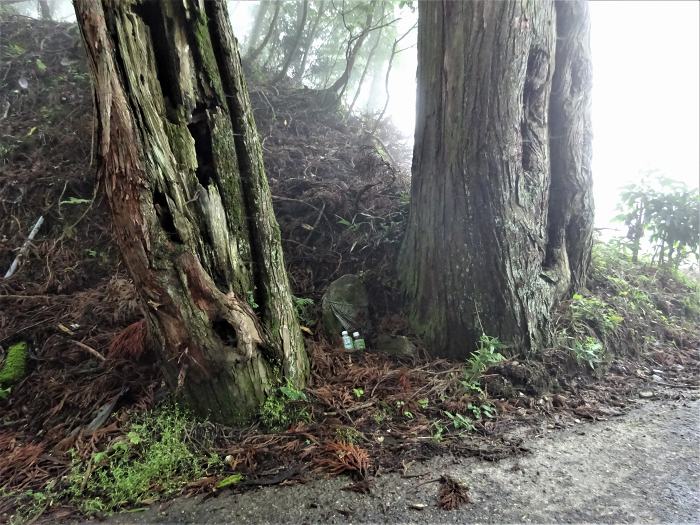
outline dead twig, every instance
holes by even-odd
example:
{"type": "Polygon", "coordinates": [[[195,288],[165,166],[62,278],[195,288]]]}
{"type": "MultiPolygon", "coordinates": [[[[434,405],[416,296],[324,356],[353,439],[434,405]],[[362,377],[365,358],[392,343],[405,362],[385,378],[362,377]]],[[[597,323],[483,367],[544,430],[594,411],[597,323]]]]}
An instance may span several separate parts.
{"type": "Polygon", "coordinates": [[[93,348],[79,341],[73,340],[69,340],[75,345],[89,353],[100,360],[101,361],[105,361],[105,357],[96,350],[93,348]]]}

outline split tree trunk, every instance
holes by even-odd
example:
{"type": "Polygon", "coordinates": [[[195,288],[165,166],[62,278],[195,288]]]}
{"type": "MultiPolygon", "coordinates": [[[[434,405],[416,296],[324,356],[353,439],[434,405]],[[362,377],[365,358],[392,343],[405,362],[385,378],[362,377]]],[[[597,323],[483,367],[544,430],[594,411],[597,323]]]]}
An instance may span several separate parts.
{"type": "Polygon", "coordinates": [[[417,116],[410,216],[402,253],[402,280],[412,324],[434,353],[463,358],[473,351],[482,332],[499,337],[520,351],[534,350],[546,341],[548,317],[555,302],[583,282],[590,258],[593,210],[590,189],[590,153],[589,112],[590,70],[587,5],[583,2],[557,3],[538,1],[419,2],[417,116]]]}
{"type": "Polygon", "coordinates": [[[99,122],[98,143],[101,177],[111,209],[116,237],[125,263],[135,281],[146,315],[150,343],[158,356],[165,379],[195,411],[226,423],[240,423],[252,416],[270,392],[277,374],[302,387],[308,373],[308,364],[292,302],[268,186],[237,47],[230,28],[224,0],[167,2],[94,0],[75,0],[76,14],[84,39],[93,77],[99,122]]]}

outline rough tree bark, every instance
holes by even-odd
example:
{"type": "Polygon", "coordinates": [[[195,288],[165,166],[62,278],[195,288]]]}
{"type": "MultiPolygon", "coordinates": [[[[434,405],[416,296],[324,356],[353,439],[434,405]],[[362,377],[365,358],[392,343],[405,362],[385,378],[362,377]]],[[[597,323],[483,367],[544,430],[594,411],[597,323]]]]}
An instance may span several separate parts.
{"type": "Polygon", "coordinates": [[[165,379],[195,411],[222,422],[239,423],[250,417],[269,394],[276,378],[284,378],[301,387],[309,369],[286,275],[280,240],[237,47],[230,28],[224,0],[170,2],[95,0],[75,0],[76,14],[83,35],[93,77],[99,122],[98,133],[99,173],[111,209],[115,233],[125,263],[137,286],[146,317],[150,344],[157,355],[165,379]]]}
{"type": "MultiPolygon", "coordinates": [[[[592,148],[590,112],[591,74],[588,4],[580,1],[574,2],[556,1],[555,5],[557,38],[555,63],[549,112],[551,179],[549,214],[549,237],[547,257],[547,266],[557,269],[557,273],[570,276],[570,287],[577,289],[583,286],[589,268],[593,238],[593,226],[594,210],[593,206],[591,166],[592,148]]],[[[566,278],[559,289],[562,294],[568,292],[566,278]]]]}
{"type": "Polygon", "coordinates": [[[590,258],[593,209],[590,190],[590,131],[589,114],[590,70],[587,4],[583,2],[525,1],[419,2],[418,97],[410,217],[401,257],[401,275],[411,321],[434,353],[463,358],[474,349],[482,331],[508,342],[516,353],[534,350],[546,341],[548,317],[557,300],[583,282],[590,258]]]}

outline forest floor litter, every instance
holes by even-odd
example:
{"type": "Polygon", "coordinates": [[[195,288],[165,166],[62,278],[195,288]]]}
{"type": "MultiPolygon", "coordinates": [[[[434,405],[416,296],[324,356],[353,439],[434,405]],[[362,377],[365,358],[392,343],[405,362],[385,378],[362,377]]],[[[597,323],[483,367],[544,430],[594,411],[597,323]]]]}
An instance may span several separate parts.
{"type": "Polygon", "coordinates": [[[154,505],[142,512],[115,515],[108,523],[192,523],[215,522],[283,523],[696,523],[700,518],[700,462],[697,452],[700,429],[698,423],[700,404],[697,394],[679,394],[660,387],[654,401],[638,401],[635,408],[623,416],[602,422],[579,424],[565,430],[548,430],[545,425],[524,442],[532,453],[492,462],[442,455],[424,462],[406,463],[406,469],[382,476],[375,481],[369,494],[347,493],[348,481],[341,478],[284,486],[270,487],[241,494],[223,494],[216,498],[182,498],[154,505]],[[439,506],[442,474],[467,484],[470,503],[453,510],[445,510],[439,506]]]}
{"type": "MultiPolygon", "coordinates": [[[[529,451],[528,438],[547,430],[577,428],[582,421],[604,422],[622,415],[641,398],[684,397],[698,385],[700,328],[683,320],[692,287],[652,270],[617,266],[604,258],[591,283],[590,296],[570,301],[557,315],[554,325],[571,336],[599,336],[614,349],[604,362],[585,362],[564,348],[545,349],[537,362],[511,358],[488,368],[476,389],[464,388],[465,364],[425,357],[398,358],[371,351],[347,354],[321,336],[317,304],[331,281],[345,274],[361,274],[369,293],[376,334],[405,334],[406,325],[397,306],[395,264],[407,209],[408,173],[398,160],[410,157],[395,131],[387,127],[373,135],[360,119],[317,107],[316,92],[285,86],[251,85],[250,90],[294,294],[307,300],[300,314],[312,363],[312,383],[303,393],[281,389],[277,405],[268,406],[267,429],[261,422],[241,431],[206,422],[187,422],[182,439],[195,451],[218,458],[174,493],[209,499],[223,492],[246,492],[260,486],[297,484],[323,476],[345,474],[352,479],[347,491],[372,494],[381,474],[410,475],[420,461],[442,456],[516,462],[529,451]],[[648,299],[636,301],[616,322],[632,274],[647,283],[648,299]]],[[[40,215],[45,219],[14,276],[0,280],[0,357],[16,342],[29,343],[28,375],[0,401],[0,519],[69,519],[91,512],[60,492],[79,474],[84,478],[78,486],[87,495],[100,465],[92,460],[109,447],[141,439],[133,433],[134,415],[158,409],[167,395],[150,356],[139,349],[139,334],[143,326],[137,294],[119,258],[110,227],[109,214],[94,178],[91,97],[83,52],[76,26],[7,16],[0,21],[0,55],[8,58],[0,68],[0,130],[3,139],[0,159],[0,267],[4,276],[40,215]],[[94,466],[76,470],[80,460],[94,466]]],[[[469,507],[469,490],[453,478],[439,479],[443,507],[469,507]]]]}

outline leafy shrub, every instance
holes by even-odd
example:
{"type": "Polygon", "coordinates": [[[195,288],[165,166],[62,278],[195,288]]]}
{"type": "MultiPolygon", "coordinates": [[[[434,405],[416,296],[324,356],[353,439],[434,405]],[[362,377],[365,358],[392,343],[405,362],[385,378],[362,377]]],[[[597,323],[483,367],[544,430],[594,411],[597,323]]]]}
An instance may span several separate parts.
{"type": "Polygon", "coordinates": [[[652,244],[653,259],[660,266],[669,266],[677,269],[692,254],[698,262],[698,244],[700,236],[700,197],[697,191],[688,189],[683,183],[663,177],[653,172],[647,172],[640,183],[626,186],[621,193],[620,214],[615,218],[626,225],[628,229],[626,243],[631,252],[633,261],[637,261],[645,240],[652,244]]]}
{"type": "Polygon", "coordinates": [[[313,314],[314,299],[309,298],[305,298],[293,296],[293,301],[297,317],[300,323],[305,326],[313,325],[315,321],[313,314]]]}
{"type": "Polygon", "coordinates": [[[461,384],[468,391],[477,392],[481,393],[480,380],[481,375],[491,366],[504,360],[504,356],[497,351],[505,347],[497,338],[482,334],[477,350],[473,352],[468,361],[461,384]]]}
{"type": "Polygon", "coordinates": [[[579,364],[587,363],[591,369],[595,369],[596,365],[600,364],[603,360],[604,348],[601,342],[595,337],[588,336],[584,338],[575,340],[573,346],[569,348],[573,353],[576,360],[579,364]]]}
{"type": "Polygon", "coordinates": [[[575,322],[582,322],[599,331],[603,335],[609,334],[617,328],[624,319],[602,299],[595,297],[585,297],[580,294],[574,294],[570,306],[572,313],[575,322]]]}

